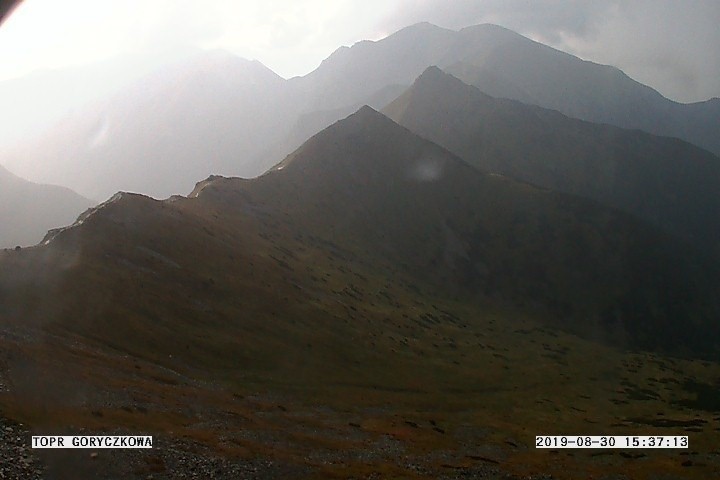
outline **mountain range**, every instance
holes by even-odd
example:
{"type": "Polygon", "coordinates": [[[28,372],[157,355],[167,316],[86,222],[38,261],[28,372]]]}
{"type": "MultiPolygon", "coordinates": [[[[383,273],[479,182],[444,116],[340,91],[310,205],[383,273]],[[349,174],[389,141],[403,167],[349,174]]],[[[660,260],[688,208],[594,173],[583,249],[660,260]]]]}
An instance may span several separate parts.
{"type": "Polygon", "coordinates": [[[292,80],[306,100],[306,110],[325,110],[360,101],[390,85],[410,85],[427,67],[435,65],[493,97],[513,99],[559,111],[571,117],[633,129],[640,129],[654,134],[681,138],[716,153],[720,153],[719,132],[720,98],[692,104],[680,104],[670,101],[654,90],[633,80],[616,68],[585,61],[529,39],[497,25],[484,24],[453,31],[427,23],[421,23],[406,28],[377,42],[363,41],[349,47],[341,47],[308,75],[292,80]]]}
{"type": "Polygon", "coordinates": [[[50,229],[64,226],[73,222],[81,212],[94,205],[92,201],[82,197],[67,188],[49,185],[40,185],[23,180],[0,166],[0,226],[0,248],[24,247],[37,244],[50,229]]]}
{"type": "Polygon", "coordinates": [[[164,198],[172,194],[186,194],[198,179],[213,174],[256,177],[300,145],[308,137],[367,103],[378,110],[393,100],[429,66],[435,65],[492,96],[509,98],[555,110],[575,118],[681,138],[713,152],[720,152],[718,125],[720,116],[719,99],[687,105],[676,104],[612,67],[594,64],[532,41],[496,25],[481,25],[453,31],[427,24],[416,24],[376,42],[366,41],[338,49],[310,74],[284,80],[256,61],[250,62],[219,51],[196,55],[183,62],[177,62],[70,116],[38,139],[0,150],[0,162],[28,180],[63,184],[88,197],[103,199],[122,189],[164,198]]]}
{"type": "Polygon", "coordinates": [[[573,119],[557,112],[509,100],[493,98],[432,66],[425,71],[407,91],[383,110],[389,117],[418,134],[446,148],[483,171],[498,173],[542,187],[586,197],[633,214],[708,252],[720,253],[720,226],[716,220],[720,217],[720,158],[702,149],[676,139],[573,119]]]}
{"type": "Polygon", "coordinates": [[[709,479],[719,469],[716,428],[720,371],[720,193],[719,158],[711,150],[717,124],[712,100],[700,121],[698,105],[676,106],[670,122],[669,101],[612,68],[585,62],[490,24],[453,31],[420,23],[381,40],[339,49],[308,76],[284,80],[259,63],[214,50],[163,69],[74,115],[33,143],[0,152],[0,162],[30,179],[47,178],[104,201],[97,206],[65,189],[32,184],[0,168],[0,205],[13,215],[2,226],[64,215],[34,247],[0,249],[0,439],[40,433],[154,435],[155,449],[129,452],[47,451],[0,448],[0,464],[30,466],[50,478],[364,478],[670,478],[709,479]],[[662,449],[638,453],[535,449],[535,435],[573,433],[600,435],[691,435],[692,450],[662,449]],[[669,126],[693,139],[661,136],[650,129],[669,126]],[[614,125],[636,118],[648,123],[640,130],[614,125]]]}
{"type": "MultiPolygon", "coordinates": [[[[381,442],[421,450],[413,455],[413,471],[436,479],[451,461],[487,475],[486,462],[517,472],[549,472],[567,479],[579,471],[606,472],[609,466],[589,456],[568,457],[551,467],[540,454],[527,455],[527,429],[578,428],[589,420],[602,429],[664,433],[662,422],[653,420],[658,407],[669,413],[668,425],[692,425],[698,452],[712,448],[714,435],[699,428],[709,415],[702,406],[717,366],[720,267],[675,238],[633,216],[588,199],[533,186],[496,173],[485,173],[367,106],[315,135],[266,174],[252,180],[214,176],[198,183],[191,194],[160,200],[123,192],[81,215],[73,225],[49,232],[41,246],[0,252],[0,343],[3,347],[0,380],[10,389],[0,396],[3,412],[41,429],[67,428],[68,424],[107,431],[140,428],[162,439],[162,445],[134,467],[138,474],[180,471],[172,456],[181,447],[187,460],[204,452],[285,462],[297,469],[357,476],[388,470],[410,473],[381,442]],[[335,460],[339,443],[369,461],[335,460]],[[464,452],[468,441],[492,452],[469,460],[464,452]]],[[[638,463],[622,456],[610,465],[618,473],[669,471],[675,461],[663,452],[638,463]]],[[[49,473],[90,468],[83,458],[48,456],[49,473]]],[[[95,468],[128,476],[113,457],[98,457],[95,468]]],[[[715,467],[707,463],[694,469],[700,479],[715,467]]]]}
{"type": "MultiPolygon", "coordinates": [[[[251,180],[212,177],[200,183],[189,197],[172,197],[162,203],[143,196],[121,193],[80,217],[74,226],[50,232],[41,247],[5,254],[2,281],[4,312],[18,312],[29,298],[39,317],[23,311],[25,322],[48,324],[143,356],[161,354],[165,329],[176,328],[181,336],[232,317],[228,329],[248,329],[249,312],[266,319],[266,305],[276,304],[278,321],[301,320],[307,308],[314,312],[310,317],[329,318],[335,290],[329,285],[352,284],[354,264],[363,271],[357,277],[372,286],[396,277],[442,298],[473,299],[500,309],[511,306],[549,324],[616,344],[696,355],[712,354],[715,346],[720,278],[716,264],[707,264],[690,249],[628,215],[587,200],[523,184],[503,176],[482,173],[448,151],[417,136],[367,106],[318,134],[266,174],[251,180]],[[154,340],[158,347],[145,351],[133,343],[154,340]],[[56,295],[47,285],[49,276],[60,289],[56,295]],[[89,300],[84,288],[91,283],[95,292],[89,300]],[[71,257],[73,268],[63,266],[71,257]]],[[[261,330],[235,340],[248,348],[266,343],[258,339],[261,330]]],[[[268,335],[277,336],[286,328],[274,323],[268,335]]],[[[212,348],[199,338],[192,348],[212,348]]],[[[175,352],[177,362],[186,357],[175,352]]]]}

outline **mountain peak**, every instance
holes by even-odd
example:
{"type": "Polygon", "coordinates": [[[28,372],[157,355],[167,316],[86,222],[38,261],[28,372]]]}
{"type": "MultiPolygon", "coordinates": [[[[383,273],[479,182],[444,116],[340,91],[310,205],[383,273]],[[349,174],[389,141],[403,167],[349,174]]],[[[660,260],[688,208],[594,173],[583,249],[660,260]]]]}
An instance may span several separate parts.
{"type": "Polygon", "coordinates": [[[419,77],[415,80],[414,85],[418,84],[433,83],[442,82],[452,78],[453,79],[455,78],[445,72],[438,67],[433,65],[425,69],[419,77]]]}
{"type": "Polygon", "coordinates": [[[520,36],[519,34],[503,26],[491,23],[485,23],[481,24],[473,25],[462,28],[458,31],[461,32],[486,31],[491,32],[505,32],[513,35],[514,36],[520,36]]]}
{"type": "Polygon", "coordinates": [[[426,29],[435,28],[441,28],[436,25],[426,21],[422,21],[424,22],[419,22],[412,25],[408,28],[428,28],[426,29]]]}
{"type": "Polygon", "coordinates": [[[466,84],[454,76],[442,70],[436,66],[430,66],[416,79],[411,88],[413,90],[420,88],[424,90],[430,88],[441,88],[447,90],[462,92],[474,95],[486,95],[476,88],[466,84]]]}
{"type": "Polygon", "coordinates": [[[382,114],[368,105],[364,105],[360,108],[353,114],[350,116],[358,116],[358,118],[370,118],[378,116],[384,117],[382,114]]]}
{"type": "Polygon", "coordinates": [[[330,126],[326,131],[320,132],[318,136],[324,133],[335,132],[340,131],[344,133],[353,132],[357,133],[364,132],[363,135],[370,135],[370,132],[379,132],[396,128],[406,130],[383,114],[374,109],[368,105],[364,105],[352,114],[330,126]]]}
{"type": "Polygon", "coordinates": [[[424,22],[419,22],[408,26],[400,30],[398,33],[404,31],[415,31],[426,30],[424,31],[433,30],[439,30],[443,28],[436,25],[426,21],[422,21],[424,22]]]}
{"type": "Polygon", "coordinates": [[[383,113],[393,120],[402,123],[399,119],[404,119],[409,112],[419,108],[430,108],[442,104],[449,108],[461,108],[471,102],[478,102],[485,104],[494,100],[476,88],[466,84],[435,66],[431,66],[424,71],[407,91],[384,108],[383,113]]]}
{"type": "Polygon", "coordinates": [[[446,75],[445,74],[439,67],[435,65],[431,65],[423,71],[419,78],[428,77],[433,78],[431,77],[437,76],[446,75]]]}
{"type": "Polygon", "coordinates": [[[346,181],[355,184],[360,177],[367,181],[371,178],[379,185],[405,178],[414,178],[416,169],[422,170],[424,163],[430,162],[430,169],[441,170],[448,168],[470,169],[462,161],[446,150],[417,136],[378,111],[366,105],[354,113],[332,125],[314,136],[274,168],[272,172],[295,178],[303,188],[311,188],[312,183],[323,182],[340,186],[346,181]],[[338,176],[329,180],[329,171],[338,176]]]}
{"type": "Polygon", "coordinates": [[[394,41],[411,41],[413,40],[423,42],[432,41],[436,41],[443,38],[454,37],[458,32],[438,26],[428,22],[420,22],[404,28],[378,42],[383,42],[390,41],[391,44],[394,41]]]}

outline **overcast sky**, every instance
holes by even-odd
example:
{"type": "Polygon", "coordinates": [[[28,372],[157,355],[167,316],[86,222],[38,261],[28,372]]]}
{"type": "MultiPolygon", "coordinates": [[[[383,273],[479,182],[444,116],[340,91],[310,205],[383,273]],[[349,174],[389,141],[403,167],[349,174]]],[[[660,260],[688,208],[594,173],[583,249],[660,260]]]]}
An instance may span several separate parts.
{"type": "Polygon", "coordinates": [[[26,0],[0,28],[0,80],[19,76],[37,68],[53,68],[85,63],[127,53],[143,52],[157,54],[191,47],[224,48],[246,58],[257,59],[284,77],[306,74],[337,48],[364,39],[379,39],[405,26],[422,21],[453,29],[484,22],[497,23],[534,39],[587,59],[617,66],[634,78],[655,88],[668,97],[681,101],[698,101],[720,95],[720,1],[716,0],[374,0],[200,0],[26,0]]]}

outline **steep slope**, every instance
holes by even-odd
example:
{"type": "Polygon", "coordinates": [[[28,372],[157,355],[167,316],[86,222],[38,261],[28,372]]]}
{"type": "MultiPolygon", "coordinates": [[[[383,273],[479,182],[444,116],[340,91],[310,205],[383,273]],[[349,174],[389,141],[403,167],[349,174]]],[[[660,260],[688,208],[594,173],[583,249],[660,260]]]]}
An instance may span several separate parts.
{"type": "Polygon", "coordinates": [[[341,47],[323,61],[317,69],[305,76],[291,79],[289,85],[304,97],[304,110],[309,112],[321,110],[329,110],[359,102],[388,85],[409,85],[428,66],[437,63],[438,57],[445,57],[455,44],[456,33],[427,23],[422,23],[401,30],[377,42],[369,41],[361,41],[350,47],[341,47]]]}
{"type": "Polygon", "coordinates": [[[506,100],[492,98],[434,67],[425,71],[411,88],[384,110],[388,116],[418,134],[443,146],[484,171],[495,172],[550,189],[581,195],[634,214],[706,250],[720,253],[720,226],[716,220],[720,215],[720,159],[710,153],[679,140],[572,119],[557,112],[506,100]]]}
{"type": "Polygon", "coordinates": [[[36,244],[41,240],[48,230],[70,224],[85,210],[93,205],[93,202],[80,196],[68,189],[56,186],[35,184],[19,178],[0,166],[0,235],[0,248],[9,248],[17,246],[27,246],[36,244]]]}
{"type": "MultiPolygon", "coordinates": [[[[442,292],[440,296],[515,308],[566,329],[625,345],[682,352],[712,352],[715,346],[718,268],[629,216],[585,200],[521,184],[502,176],[483,174],[440,147],[422,139],[367,106],[356,113],[316,135],[270,172],[254,180],[213,178],[198,185],[189,200],[176,197],[161,203],[139,196],[120,194],[80,218],[74,227],[49,234],[44,246],[27,253],[28,261],[38,261],[3,279],[10,284],[38,268],[42,276],[71,276],[57,284],[64,294],[57,298],[45,291],[43,300],[29,302],[37,312],[66,312],[73,321],[65,327],[121,344],[134,335],[118,337],[113,318],[165,318],[160,324],[195,318],[213,323],[240,315],[236,308],[257,312],[259,318],[278,284],[319,295],[324,286],[308,280],[308,273],[288,275],[286,258],[322,259],[326,247],[358,265],[367,275],[389,277],[396,274],[424,290],[442,292]],[[257,254],[267,277],[261,280],[249,274],[257,254]],[[60,264],[73,257],[73,269],[42,265],[57,257],[60,264]],[[79,306],[89,301],[82,285],[95,285],[91,308],[79,306]],[[117,288],[137,275],[139,290],[117,288]],[[95,332],[98,320],[109,327],[95,332]],[[276,260],[281,269],[266,266],[276,260]]],[[[7,288],[4,303],[35,297],[34,288],[44,283],[36,278],[13,295],[7,288]]],[[[293,317],[308,307],[324,309],[323,304],[296,300],[285,305],[281,318],[293,317]]],[[[245,328],[242,321],[232,328],[245,328]]]]}
{"type": "Polygon", "coordinates": [[[681,336],[695,338],[697,332],[683,328],[672,319],[687,318],[676,309],[687,294],[695,297],[703,312],[696,318],[712,329],[714,312],[708,290],[696,285],[695,275],[707,276],[708,284],[715,284],[716,266],[700,267],[703,260],[691,254],[683,261],[683,248],[632,218],[589,202],[520,184],[503,177],[482,174],[434,144],[421,140],[368,107],[319,133],[270,172],[252,182],[217,180],[204,184],[193,193],[200,199],[226,198],[241,185],[249,195],[248,202],[271,206],[311,226],[313,230],[366,256],[380,255],[411,275],[439,288],[447,285],[452,292],[464,291],[467,295],[493,298],[501,303],[541,306],[556,322],[585,333],[603,331],[610,338],[629,338],[639,345],[671,345],[681,336]],[[666,312],[654,318],[644,316],[652,310],[666,312]],[[693,288],[674,281],[683,276],[693,288]],[[665,328],[674,332],[666,338],[661,332],[665,328]]]}
{"type": "MultiPolygon", "coordinates": [[[[561,480],[592,474],[684,473],[687,458],[668,451],[652,451],[640,460],[617,455],[609,460],[581,453],[549,457],[531,447],[535,431],[577,431],[591,423],[595,431],[635,435],[669,433],[664,425],[693,427],[693,448],[706,463],[692,467],[689,478],[706,479],[717,465],[713,414],[703,410],[720,365],[691,358],[717,356],[718,270],[635,218],[582,199],[529,186],[501,176],[485,174],[367,107],[313,137],[273,170],[253,180],[212,177],[198,184],[191,196],[158,201],[141,195],[121,193],[81,216],[73,226],[50,233],[40,246],[0,254],[0,381],[9,388],[0,395],[1,411],[40,431],[149,432],[158,439],[150,455],[119,462],[117,455],[76,458],[78,467],[131,465],[119,477],[205,472],[208,463],[189,462],[200,455],[258,462],[268,477],[364,478],[391,473],[397,477],[440,478],[449,471],[482,477],[512,470],[514,479],[549,473],[561,480]],[[623,349],[629,346],[687,355],[688,360],[623,349]],[[297,467],[290,472],[276,469],[288,463],[297,467]]],[[[75,465],[64,451],[49,464],[48,476],[75,465]]]]}
{"type": "Polygon", "coordinates": [[[182,62],[163,68],[125,88],[113,96],[79,112],[31,143],[24,144],[2,154],[3,163],[25,177],[40,182],[52,181],[68,186],[89,197],[103,199],[120,190],[135,191],[164,198],[173,194],[187,194],[198,180],[212,174],[242,174],[242,165],[268,146],[284,127],[275,127],[285,119],[276,113],[283,104],[282,88],[284,80],[256,61],[247,61],[222,51],[202,52],[182,62]]]}
{"type": "Polygon", "coordinates": [[[625,128],[638,128],[655,134],[678,137],[720,154],[720,99],[685,105],[668,100],[654,90],[633,80],[616,68],[589,62],[533,41],[499,26],[486,24],[465,28],[456,32],[424,23],[406,28],[378,42],[363,41],[350,48],[341,48],[323,62],[317,70],[306,76],[295,80],[309,104],[319,109],[335,104],[342,98],[349,105],[388,84],[410,84],[427,66],[436,65],[492,96],[509,98],[556,110],[573,117],[594,122],[613,124],[625,128]]]}
{"type": "MultiPolygon", "coordinates": [[[[341,107],[328,110],[321,110],[299,113],[284,139],[275,141],[264,153],[259,155],[256,161],[243,166],[245,177],[257,176],[265,172],[276,164],[279,160],[296,149],[312,136],[338,120],[347,116],[354,112],[363,105],[367,105],[379,110],[393,101],[407,89],[408,85],[388,85],[375,92],[369,97],[360,102],[349,105],[344,105],[340,102],[341,107]]],[[[297,111],[302,112],[301,108],[298,104],[297,111]]],[[[296,99],[302,100],[302,95],[296,99]]]]}
{"type": "MultiPolygon", "coordinates": [[[[490,95],[514,99],[559,111],[569,116],[597,123],[606,123],[626,128],[639,129],[659,135],[677,137],[720,155],[719,127],[720,121],[720,99],[715,98],[704,102],[682,104],[669,100],[653,89],[634,80],[617,68],[583,60],[515,34],[515,37],[500,45],[491,52],[483,52],[479,55],[460,60],[458,65],[448,65],[448,73],[458,73],[461,80],[476,86],[490,95]],[[476,77],[462,75],[462,62],[480,67],[481,74],[476,77]],[[493,83],[488,85],[488,72],[504,80],[502,90],[492,90],[493,83]]],[[[483,28],[501,28],[481,25],[464,29],[468,38],[481,37],[483,28]]]]}

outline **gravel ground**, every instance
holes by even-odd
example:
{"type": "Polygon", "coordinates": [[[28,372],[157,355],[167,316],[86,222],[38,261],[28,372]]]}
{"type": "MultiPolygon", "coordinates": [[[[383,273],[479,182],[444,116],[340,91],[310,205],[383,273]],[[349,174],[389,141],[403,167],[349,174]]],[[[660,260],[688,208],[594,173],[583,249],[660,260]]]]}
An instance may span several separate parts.
{"type": "Polygon", "coordinates": [[[0,417],[0,479],[5,480],[27,480],[40,479],[44,478],[44,470],[36,455],[30,447],[30,434],[22,425],[12,422],[0,417]]]}
{"type": "MultiPolygon", "coordinates": [[[[218,480],[256,480],[320,478],[315,467],[281,460],[272,454],[262,458],[230,458],[203,444],[164,435],[156,435],[153,440],[153,450],[93,450],[89,449],[35,450],[31,448],[31,430],[25,426],[0,416],[0,480],[130,479],[135,480],[203,479],[218,480]]],[[[364,442],[347,451],[335,449],[329,444],[308,454],[305,459],[310,465],[336,465],[342,471],[342,465],[358,463],[368,465],[395,464],[411,475],[444,480],[554,480],[550,475],[513,476],[504,472],[502,455],[491,446],[483,444],[483,435],[468,435],[467,443],[457,449],[437,450],[421,454],[414,454],[401,442],[388,435],[374,437],[363,434],[364,442]],[[470,467],[456,460],[469,458],[478,462],[470,467]]],[[[256,438],[272,453],[274,445],[284,446],[288,440],[273,430],[273,434],[256,438]]],[[[720,453],[701,455],[688,452],[683,458],[691,459],[692,463],[710,463],[720,459],[720,453]]],[[[313,426],[307,433],[302,430],[302,423],[287,428],[300,434],[324,432],[322,428],[313,426]]],[[[606,475],[598,480],[629,480],[625,475],[606,475]]],[[[371,473],[363,477],[352,477],[356,480],[384,478],[380,473],[371,473]]],[[[674,476],[663,474],[651,478],[659,480],[680,480],[674,476]]],[[[507,443],[520,450],[528,448],[512,438],[507,443]]],[[[102,434],[122,435],[126,433],[119,430],[102,434]]],[[[228,428],[219,421],[217,429],[228,428]]],[[[330,428],[329,433],[338,436],[337,432],[330,428]]],[[[234,435],[242,439],[246,435],[234,435]]],[[[229,447],[237,444],[229,441],[229,447]]],[[[89,432],[74,432],[81,435],[89,432]]]]}
{"type": "Polygon", "coordinates": [[[180,479],[227,480],[269,480],[279,478],[306,478],[310,471],[304,467],[280,463],[274,460],[255,460],[233,459],[218,456],[203,450],[201,446],[178,441],[166,443],[151,450],[102,450],[94,451],[89,449],[32,451],[26,443],[29,439],[29,434],[13,427],[14,443],[3,439],[3,447],[0,451],[0,479],[24,480],[107,479],[160,480],[180,479]]]}
{"type": "Polygon", "coordinates": [[[31,445],[31,433],[22,425],[0,417],[0,480],[91,479],[137,479],[150,480],[173,479],[260,480],[280,478],[301,478],[310,474],[309,470],[303,467],[283,464],[272,460],[254,460],[230,459],[214,455],[201,446],[175,440],[155,439],[156,448],[149,450],[32,450],[31,445]]]}
{"type": "MultiPolygon", "coordinates": [[[[30,448],[31,433],[21,425],[0,417],[0,480],[63,480],[71,478],[94,479],[168,480],[173,479],[247,480],[296,479],[312,477],[313,471],[308,467],[283,463],[270,459],[234,459],[218,456],[201,445],[180,440],[156,437],[153,450],[34,450],[30,448]]],[[[432,472],[419,465],[407,465],[408,469],[422,475],[449,480],[473,479],[494,480],[553,480],[548,476],[534,476],[521,479],[503,474],[497,468],[483,466],[446,472],[432,472]]],[[[396,454],[400,453],[396,444],[380,441],[372,446],[367,453],[368,457],[387,456],[389,447],[396,454]]],[[[380,478],[371,474],[368,478],[380,478]]]]}

